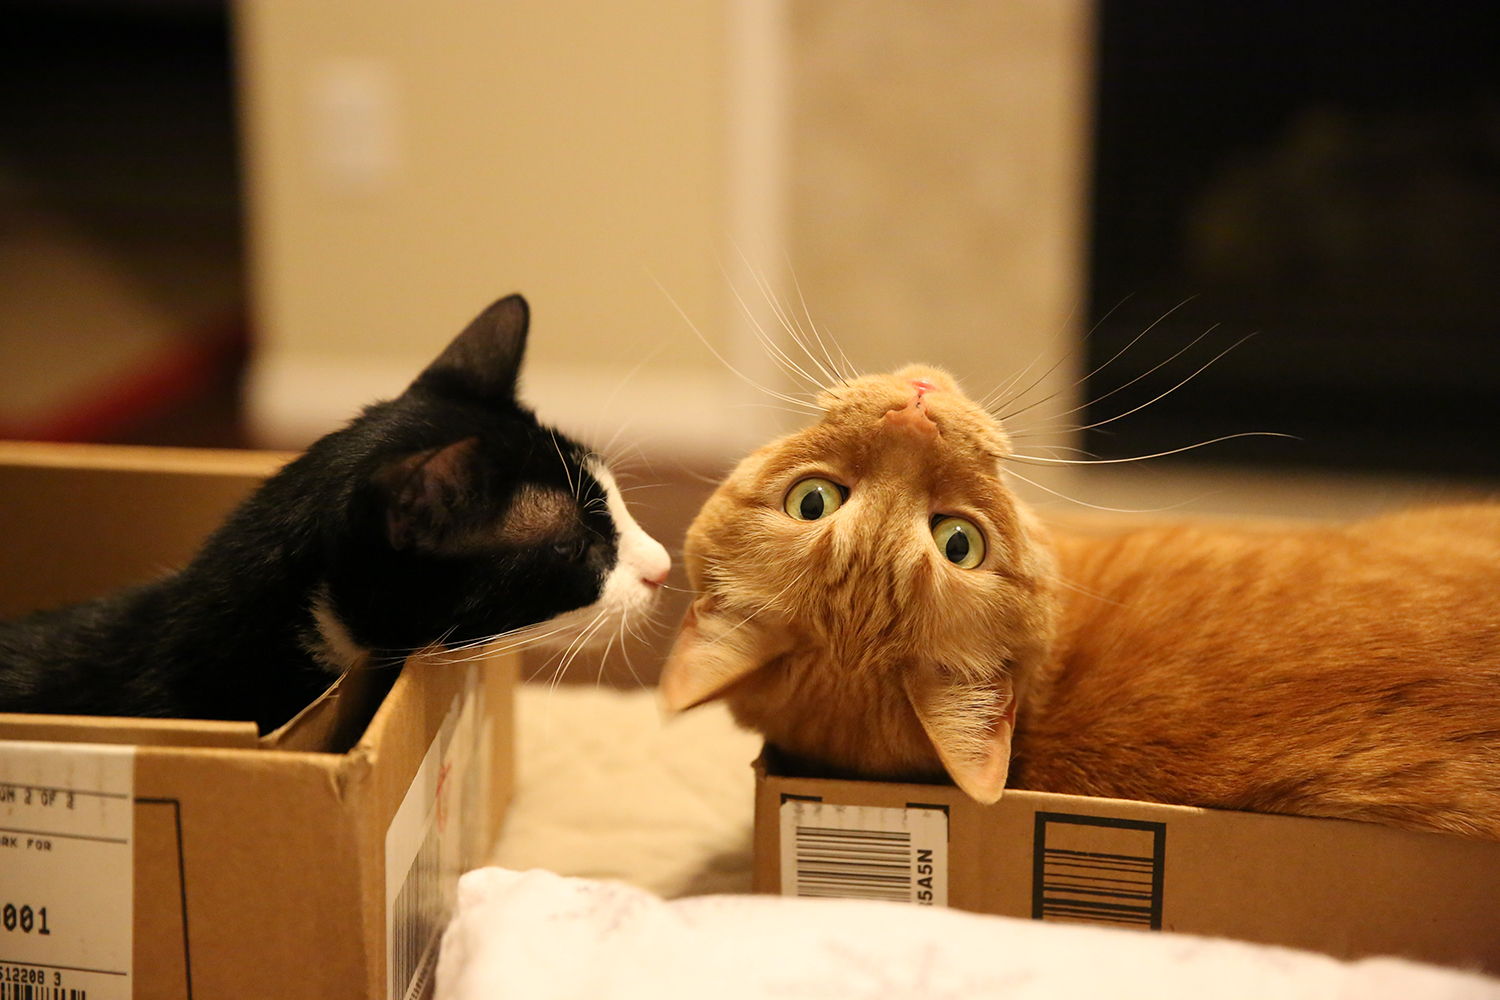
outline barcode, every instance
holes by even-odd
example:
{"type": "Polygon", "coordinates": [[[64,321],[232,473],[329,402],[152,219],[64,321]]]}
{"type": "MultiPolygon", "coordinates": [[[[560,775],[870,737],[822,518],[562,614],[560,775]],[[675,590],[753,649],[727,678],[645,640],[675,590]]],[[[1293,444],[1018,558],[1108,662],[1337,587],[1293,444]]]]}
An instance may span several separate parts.
{"type": "Polygon", "coordinates": [[[86,1000],[86,990],[56,986],[12,983],[0,983],[0,1000],[86,1000]]]}
{"type": "Polygon", "coordinates": [[[439,833],[435,823],[429,825],[419,850],[408,871],[396,898],[393,916],[394,935],[390,960],[394,995],[409,1000],[423,996],[429,984],[436,953],[437,938],[444,914],[439,881],[439,833]]]}
{"type": "Polygon", "coordinates": [[[1164,880],[1165,824],[1103,817],[1037,812],[1033,864],[1033,918],[1046,920],[1102,923],[1160,929],[1164,880]]]}
{"type": "Polygon", "coordinates": [[[849,898],[913,902],[922,905],[947,906],[947,813],[944,807],[910,803],[905,808],[839,805],[788,796],[782,803],[780,817],[782,894],[795,896],[849,898]]]}
{"type": "Polygon", "coordinates": [[[883,899],[897,901],[910,900],[913,875],[913,857],[910,832],[797,827],[795,852],[797,896],[883,899]]]}

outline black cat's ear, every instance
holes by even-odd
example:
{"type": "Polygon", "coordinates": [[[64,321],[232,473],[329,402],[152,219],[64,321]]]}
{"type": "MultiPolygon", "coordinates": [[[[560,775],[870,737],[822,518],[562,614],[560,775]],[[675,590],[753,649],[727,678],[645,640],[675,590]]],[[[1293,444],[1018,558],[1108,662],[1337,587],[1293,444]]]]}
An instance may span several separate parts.
{"type": "Polygon", "coordinates": [[[520,294],[512,294],[493,303],[471,322],[422,373],[414,384],[449,392],[457,392],[485,400],[514,401],[519,370],[524,356],[529,325],[529,306],[520,294]]]}
{"type": "Polygon", "coordinates": [[[433,547],[439,545],[458,525],[467,500],[473,489],[473,466],[479,438],[469,437],[441,448],[422,451],[392,462],[378,472],[374,480],[384,495],[386,532],[390,545],[396,549],[433,547]]]}

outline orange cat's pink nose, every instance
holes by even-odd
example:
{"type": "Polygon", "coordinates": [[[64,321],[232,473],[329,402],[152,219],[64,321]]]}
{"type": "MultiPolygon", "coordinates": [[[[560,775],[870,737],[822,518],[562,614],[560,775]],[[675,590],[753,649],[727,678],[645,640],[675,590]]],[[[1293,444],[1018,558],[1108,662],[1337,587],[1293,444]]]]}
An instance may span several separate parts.
{"type": "Polygon", "coordinates": [[[916,396],[903,406],[894,407],[885,414],[884,419],[886,425],[917,433],[919,437],[933,437],[939,433],[937,425],[927,411],[924,401],[924,392],[919,390],[916,396]]]}

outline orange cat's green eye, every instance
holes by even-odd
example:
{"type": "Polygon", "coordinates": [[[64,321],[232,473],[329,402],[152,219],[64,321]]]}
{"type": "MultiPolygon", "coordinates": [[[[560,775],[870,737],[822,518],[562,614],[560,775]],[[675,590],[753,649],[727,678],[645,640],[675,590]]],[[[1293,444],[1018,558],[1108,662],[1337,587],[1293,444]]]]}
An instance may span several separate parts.
{"type": "Polygon", "coordinates": [[[937,520],[932,529],[932,533],[939,550],[947,560],[962,569],[974,568],[983,561],[986,549],[983,536],[978,527],[964,518],[948,516],[937,520]]]}
{"type": "Polygon", "coordinates": [[[815,477],[802,480],[795,484],[786,497],[784,508],[789,515],[797,520],[812,521],[827,517],[840,507],[845,497],[841,488],[830,480],[815,477]]]}

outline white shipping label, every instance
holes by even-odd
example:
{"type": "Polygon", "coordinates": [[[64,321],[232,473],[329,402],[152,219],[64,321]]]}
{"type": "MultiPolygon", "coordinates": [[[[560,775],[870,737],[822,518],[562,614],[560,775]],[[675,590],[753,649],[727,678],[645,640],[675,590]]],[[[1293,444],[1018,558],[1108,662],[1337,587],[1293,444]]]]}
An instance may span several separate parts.
{"type": "Polygon", "coordinates": [[[880,899],[946,907],[948,899],[948,814],[943,808],[912,805],[902,808],[826,804],[819,801],[787,799],[780,806],[781,893],[790,896],[880,899]]]}
{"type": "Polygon", "coordinates": [[[130,1000],[132,993],[133,898],[134,748],[130,746],[4,741],[0,743],[0,1000],[130,1000]]]}
{"type": "Polygon", "coordinates": [[[410,1000],[430,995],[438,942],[454,906],[458,876],[468,867],[483,861],[490,845],[482,843],[489,813],[487,776],[475,772],[488,762],[482,742],[492,729],[484,723],[484,692],[476,666],[468,672],[464,691],[456,696],[386,832],[385,845],[387,977],[389,1000],[410,1000]]]}

